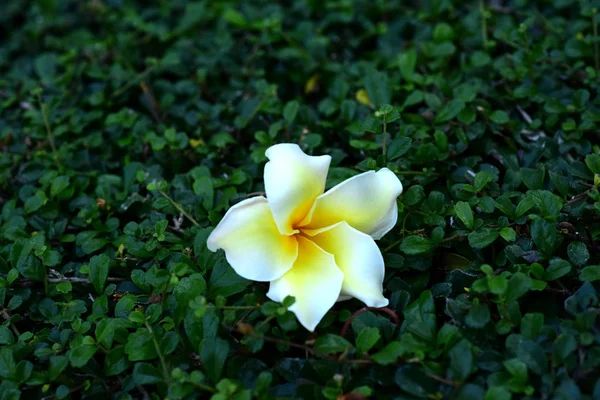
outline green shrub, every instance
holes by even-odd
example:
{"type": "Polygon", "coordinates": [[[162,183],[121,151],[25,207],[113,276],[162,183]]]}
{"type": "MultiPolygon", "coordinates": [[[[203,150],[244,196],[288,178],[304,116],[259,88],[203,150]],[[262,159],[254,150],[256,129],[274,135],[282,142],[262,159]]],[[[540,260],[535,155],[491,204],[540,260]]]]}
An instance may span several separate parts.
{"type": "Polygon", "coordinates": [[[126,398],[303,399],[415,398],[507,400],[513,398],[600,399],[600,224],[599,45],[596,0],[424,1],[349,0],[276,2],[260,1],[4,0],[0,6],[0,366],[0,399],[126,398]],[[231,205],[263,189],[264,149],[281,142],[298,142],[307,153],[332,155],[328,188],[357,173],[387,166],[403,180],[397,226],[379,242],[386,261],[385,294],[391,303],[386,310],[364,310],[357,299],[336,304],[312,335],[300,326],[287,306],[266,300],[267,284],[251,283],[236,275],[221,254],[206,249],[206,237],[231,205]]]}

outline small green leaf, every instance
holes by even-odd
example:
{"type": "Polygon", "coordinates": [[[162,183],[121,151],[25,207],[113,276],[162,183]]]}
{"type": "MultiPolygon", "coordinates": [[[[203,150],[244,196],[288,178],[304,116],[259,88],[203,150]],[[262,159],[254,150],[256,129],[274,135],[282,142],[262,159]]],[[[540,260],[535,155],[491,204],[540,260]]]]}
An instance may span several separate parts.
{"type": "Polygon", "coordinates": [[[326,334],[318,337],[315,343],[315,350],[325,354],[340,353],[353,348],[353,346],[347,340],[340,336],[332,334],[326,334]]]}
{"type": "Polygon", "coordinates": [[[595,174],[600,174],[600,156],[596,154],[590,154],[585,157],[585,163],[591,172],[595,174]]]}
{"type": "Polygon", "coordinates": [[[292,100],[285,105],[283,112],[283,116],[285,121],[288,126],[294,121],[298,112],[300,105],[298,101],[296,100],[292,100]]]}
{"type": "Polygon", "coordinates": [[[443,123],[448,121],[454,118],[463,110],[465,106],[465,102],[455,99],[448,103],[443,106],[436,116],[434,123],[438,124],[439,123],[443,123]]]}
{"type": "Polygon", "coordinates": [[[516,240],[516,233],[514,229],[509,227],[505,227],[500,230],[500,234],[503,239],[509,242],[512,242],[516,240]]]}
{"type": "Polygon", "coordinates": [[[600,280],[600,265],[596,265],[592,266],[588,266],[582,269],[579,278],[581,281],[590,282],[600,280]]]}
{"type": "Polygon", "coordinates": [[[469,204],[462,201],[458,201],[454,206],[454,211],[457,216],[463,223],[468,229],[473,229],[474,223],[474,218],[473,213],[469,204]]]}
{"type": "Polygon", "coordinates": [[[400,356],[402,355],[403,351],[403,347],[401,343],[397,341],[395,341],[387,344],[383,349],[371,356],[372,360],[381,365],[387,365],[395,363],[400,356]]]}
{"type": "Polygon", "coordinates": [[[557,231],[553,223],[549,221],[541,219],[535,219],[531,224],[530,230],[534,242],[542,254],[548,258],[551,256],[558,243],[557,231]]]}
{"type": "Polygon", "coordinates": [[[558,279],[567,274],[571,271],[571,264],[568,262],[559,258],[555,258],[550,261],[549,266],[546,271],[544,276],[546,281],[550,281],[558,279]]]}
{"type": "Polygon", "coordinates": [[[89,274],[90,280],[98,293],[102,293],[106,282],[108,277],[110,259],[104,254],[94,256],[90,259],[89,266],[89,274]]]}
{"type": "Polygon", "coordinates": [[[217,337],[212,337],[204,340],[201,347],[200,354],[200,359],[201,359],[206,373],[213,382],[218,382],[221,376],[229,351],[229,345],[227,341],[217,337]]]}
{"type": "Polygon", "coordinates": [[[506,112],[501,110],[498,110],[493,112],[490,116],[490,120],[498,124],[505,124],[509,122],[510,120],[509,116],[506,112]]]}
{"type": "Polygon", "coordinates": [[[406,254],[410,255],[414,255],[421,254],[425,252],[429,251],[435,248],[435,244],[431,240],[424,237],[418,236],[407,236],[403,241],[400,246],[400,250],[406,254]]]}
{"type": "Polygon", "coordinates": [[[582,242],[576,241],[577,242],[572,242],[568,244],[567,252],[569,259],[576,265],[582,265],[586,264],[590,256],[589,252],[586,245],[582,242]]]}
{"type": "Polygon", "coordinates": [[[474,179],[474,187],[476,192],[478,192],[485,188],[489,183],[493,181],[493,176],[490,172],[486,171],[481,171],[476,174],[476,175],[474,179]]]}
{"type": "Polygon", "coordinates": [[[467,326],[478,329],[483,328],[490,320],[490,312],[488,306],[484,304],[473,304],[467,315],[465,319],[467,326]]]}
{"type": "Polygon", "coordinates": [[[479,249],[484,248],[488,246],[494,242],[498,237],[499,233],[496,229],[486,228],[481,228],[476,231],[470,233],[468,236],[469,245],[474,248],[479,249]]]}
{"type": "Polygon", "coordinates": [[[372,327],[365,327],[359,334],[356,340],[356,348],[359,353],[365,353],[369,351],[377,342],[380,338],[381,334],[378,328],[372,327]]]}

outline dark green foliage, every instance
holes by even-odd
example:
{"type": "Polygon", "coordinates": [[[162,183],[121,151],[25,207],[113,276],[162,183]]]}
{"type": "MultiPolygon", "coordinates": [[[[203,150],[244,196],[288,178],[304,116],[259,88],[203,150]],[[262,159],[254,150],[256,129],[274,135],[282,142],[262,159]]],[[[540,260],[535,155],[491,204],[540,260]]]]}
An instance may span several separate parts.
{"type": "Polygon", "coordinates": [[[600,134],[598,2],[590,0],[504,1],[263,1],[3,0],[0,9],[0,399],[86,398],[341,399],[373,397],[383,399],[600,399],[600,134]],[[279,142],[297,142],[308,154],[332,154],[328,188],[358,173],[386,166],[398,174],[404,185],[397,226],[379,242],[387,264],[384,287],[390,309],[353,314],[364,306],[357,299],[336,304],[312,335],[304,330],[289,310],[294,298],[276,304],[266,298],[267,284],[250,282],[236,275],[222,255],[207,250],[205,240],[230,206],[263,189],[264,149],[279,142]]]}

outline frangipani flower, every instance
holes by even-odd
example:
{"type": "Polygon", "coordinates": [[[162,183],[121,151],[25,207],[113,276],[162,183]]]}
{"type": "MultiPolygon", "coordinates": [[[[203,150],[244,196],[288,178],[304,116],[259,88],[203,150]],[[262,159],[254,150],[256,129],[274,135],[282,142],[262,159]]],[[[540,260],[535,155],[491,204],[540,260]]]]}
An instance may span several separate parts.
{"type": "Polygon", "coordinates": [[[336,301],[345,300],[354,297],[373,307],[385,307],[389,301],[383,296],[384,260],[375,241],[387,233],[397,222],[397,198],[402,191],[402,184],[395,174],[387,168],[363,173],[346,180],[324,193],[331,156],[308,156],[296,144],[277,144],[266,150],[268,160],[264,172],[266,198],[261,196],[244,200],[231,208],[208,238],[207,245],[211,251],[224,250],[229,263],[238,274],[250,280],[271,282],[267,297],[279,302],[289,295],[294,296],[296,301],[290,308],[304,327],[312,331],[336,301]]]}

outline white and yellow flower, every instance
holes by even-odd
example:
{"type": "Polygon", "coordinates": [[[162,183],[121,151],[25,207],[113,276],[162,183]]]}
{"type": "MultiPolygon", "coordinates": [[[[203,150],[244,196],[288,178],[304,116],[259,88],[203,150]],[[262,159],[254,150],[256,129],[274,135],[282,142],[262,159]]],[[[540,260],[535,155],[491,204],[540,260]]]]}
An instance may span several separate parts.
{"type": "Polygon", "coordinates": [[[397,222],[397,198],[402,191],[402,184],[395,174],[387,168],[363,173],[346,180],[324,193],[327,173],[331,156],[308,156],[296,144],[277,144],[265,151],[269,162],[265,165],[264,176],[266,197],[254,197],[238,203],[230,209],[208,238],[207,245],[211,251],[224,250],[227,260],[238,274],[250,280],[271,282],[267,296],[274,301],[281,301],[289,294],[297,299],[290,308],[303,326],[312,331],[335,302],[355,297],[371,307],[385,307],[389,301],[383,296],[384,260],[375,241],[387,233],[397,222]]]}

